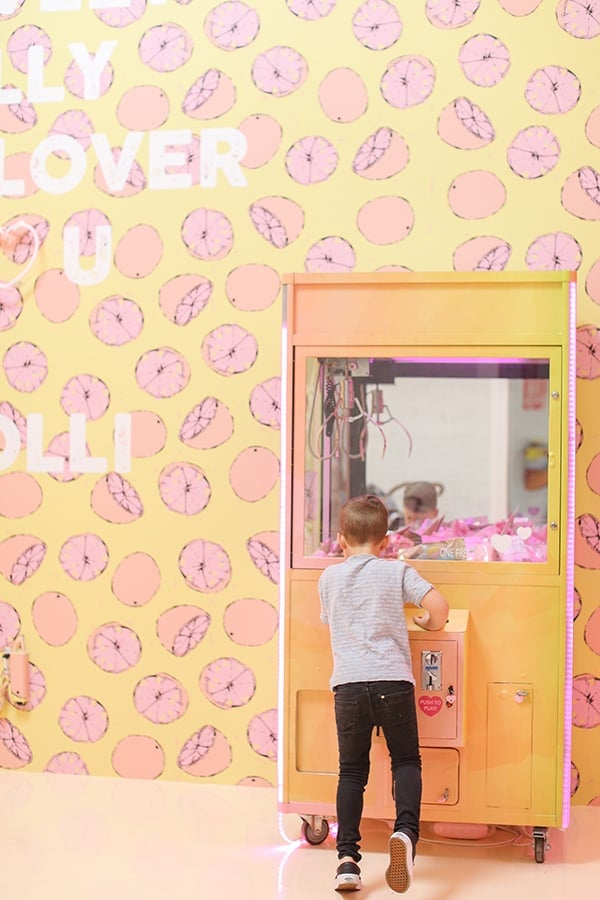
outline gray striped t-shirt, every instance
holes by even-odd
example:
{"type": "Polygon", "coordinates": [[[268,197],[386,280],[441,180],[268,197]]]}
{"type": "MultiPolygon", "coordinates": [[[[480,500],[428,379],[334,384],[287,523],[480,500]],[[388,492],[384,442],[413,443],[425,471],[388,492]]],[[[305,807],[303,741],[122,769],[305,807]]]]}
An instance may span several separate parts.
{"type": "Polygon", "coordinates": [[[325,569],[320,577],[318,584],[321,606],[321,620],[329,626],[333,660],[333,672],[329,683],[332,688],[340,684],[364,681],[399,680],[416,683],[412,671],[410,650],[404,608],[407,603],[420,607],[422,598],[433,588],[414,568],[400,561],[379,558],[369,554],[357,554],[325,569]]]}

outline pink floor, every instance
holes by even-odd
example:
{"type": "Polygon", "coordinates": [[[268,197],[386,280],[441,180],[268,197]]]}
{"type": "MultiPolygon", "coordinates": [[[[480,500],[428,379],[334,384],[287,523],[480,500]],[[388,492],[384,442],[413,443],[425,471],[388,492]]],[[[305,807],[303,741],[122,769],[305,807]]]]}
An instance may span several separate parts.
{"type": "MultiPolygon", "coordinates": [[[[332,836],[315,848],[300,842],[298,817],[277,815],[275,789],[125,780],[4,772],[0,772],[2,851],[0,858],[0,897],[18,900],[193,900],[228,900],[232,898],[306,900],[335,896],[332,877],[336,862],[332,836]]],[[[485,846],[421,842],[410,898],[417,900],[565,900],[600,897],[600,808],[574,807],[571,826],[566,832],[550,831],[551,847],[543,864],[533,862],[531,842],[515,835],[507,831],[496,831],[485,846]]],[[[363,898],[393,897],[384,880],[389,829],[386,822],[366,821],[363,830],[363,898]]]]}

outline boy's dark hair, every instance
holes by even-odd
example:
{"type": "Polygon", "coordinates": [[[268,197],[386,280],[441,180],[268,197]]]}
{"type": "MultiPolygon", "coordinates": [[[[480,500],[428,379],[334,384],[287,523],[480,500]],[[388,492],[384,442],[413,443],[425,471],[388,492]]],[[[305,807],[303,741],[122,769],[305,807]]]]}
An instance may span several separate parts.
{"type": "Polygon", "coordinates": [[[340,532],[350,545],[361,545],[371,542],[380,542],[385,536],[388,529],[388,512],[381,498],[373,494],[364,494],[349,499],[343,506],[340,513],[340,532]]]}

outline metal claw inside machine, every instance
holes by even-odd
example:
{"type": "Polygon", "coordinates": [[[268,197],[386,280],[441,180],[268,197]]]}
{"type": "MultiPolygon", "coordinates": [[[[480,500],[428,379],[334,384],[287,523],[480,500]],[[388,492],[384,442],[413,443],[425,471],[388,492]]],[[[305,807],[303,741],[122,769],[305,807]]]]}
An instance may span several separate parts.
{"type": "MultiPolygon", "coordinates": [[[[319,617],[318,578],[323,568],[340,561],[337,537],[339,509],[349,497],[367,492],[380,494],[387,506],[390,539],[386,554],[408,560],[447,597],[452,610],[442,632],[425,632],[409,621],[423,772],[422,821],[446,825],[512,825],[532,828],[536,861],[544,861],[548,827],[567,827],[569,817],[573,563],[574,376],[574,276],[570,273],[395,273],[286,276],[284,300],[282,466],[283,470],[279,728],[279,810],[300,814],[304,835],[312,844],[324,841],[335,813],[337,750],[332,696],[328,686],[331,664],[328,634],[319,617]]],[[[389,765],[383,737],[374,736],[364,816],[393,820],[389,765]]]]}

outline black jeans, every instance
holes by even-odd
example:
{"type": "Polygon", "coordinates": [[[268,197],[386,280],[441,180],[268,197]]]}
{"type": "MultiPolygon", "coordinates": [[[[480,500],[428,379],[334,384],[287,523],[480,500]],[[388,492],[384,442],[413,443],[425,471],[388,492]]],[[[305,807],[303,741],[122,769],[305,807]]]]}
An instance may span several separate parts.
{"type": "Polygon", "coordinates": [[[339,776],[336,801],[338,825],[337,846],[338,858],[348,856],[360,861],[360,821],[363,809],[363,795],[369,776],[372,729],[378,725],[382,729],[390,756],[392,777],[392,794],[395,801],[396,815],[394,831],[401,830],[411,837],[414,849],[418,840],[421,797],[421,761],[419,751],[414,686],[406,681],[377,681],[342,684],[334,688],[335,713],[339,753],[339,776]]]}

